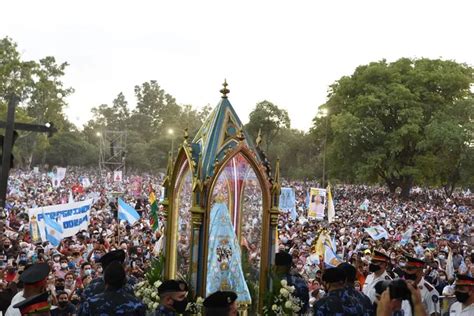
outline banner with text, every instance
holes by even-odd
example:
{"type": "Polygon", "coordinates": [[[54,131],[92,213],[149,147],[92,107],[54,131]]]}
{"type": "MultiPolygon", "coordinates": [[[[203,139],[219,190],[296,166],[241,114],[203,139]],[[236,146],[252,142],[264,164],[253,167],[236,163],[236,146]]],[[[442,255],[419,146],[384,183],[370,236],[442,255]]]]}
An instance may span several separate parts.
{"type": "Polygon", "coordinates": [[[28,213],[31,220],[34,216],[38,225],[42,240],[46,240],[45,231],[45,225],[44,216],[48,216],[52,219],[59,222],[63,228],[63,238],[73,236],[83,229],[87,230],[90,219],[90,210],[92,203],[92,199],[89,200],[65,204],[55,205],[30,209],[28,213]]]}

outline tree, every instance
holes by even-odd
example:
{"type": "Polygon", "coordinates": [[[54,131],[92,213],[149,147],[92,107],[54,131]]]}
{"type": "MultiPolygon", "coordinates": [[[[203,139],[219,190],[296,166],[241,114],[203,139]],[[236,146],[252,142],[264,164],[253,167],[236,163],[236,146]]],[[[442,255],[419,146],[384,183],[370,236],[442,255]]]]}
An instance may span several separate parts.
{"type": "MultiPolygon", "coordinates": [[[[402,196],[407,197],[414,182],[430,178],[426,171],[427,161],[440,150],[450,152],[450,164],[460,160],[468,145],[462,141],[472,136],[472,105],[473,95],[470,90],[473,80],[473,68],[452,61],[403,58],[389,64],[385,60],[358,67],[352,75],[343,77],[331,86],[328,102],[322,106],[329,111],[328,154],[331,176],[351,181],[385,182],[392,191],[399,187],[402,191],[402,196]],[[457,141],[447,144],[438,136],[441,126],[446,139],[453,136],[457,141]],[[457,138],[452,135],[463,134],[457,138]],[[470,117],[465,115],[471,113],[470,117]]],[[[321,120],[316,117],[314,129],[317,134],[323,134],[321,120]]],[[[440,182],[447,182],[447,173],[441,177],[440,182]]],[[[432,166],[437,164],[431,160],[432,166]]]]}
{"type": "Polygon", "coordinates": [[[46,161],[49,165],[70,166],[85,166],[96,165],[98,162],[98,148],[87,142],[79,133],[71,132],[64,132],[54,135],[50,140],[50,146],[46,152],[46,161]]]}
{"type": "MultiPolygon", "coordinates": [[[[17,121],[40,124],[51,122],[60,130],[68,130],[71,126],[64,116],[63,110],[66,105],[64,98],[74,91],[70,88],[64,87],[61,79],[64,75],[67,63],[57,64],[54,57],[49,56],[37,61],[22,61],[16,45],[10,38],[2,38],[0,42],[0,106],[5,107],[8,100],[13,94],[19,96],[21,101],[16,111],[17,115],[17,121]],[[19,118],[26,119],[26,122],[19,118]]],[[[31,164],[35,153],[42,157],[48,142],[45,136],[37,133],[21,133],[15,149],[21,159],[28,168],[31,164]]]]}
{"type": "Polygon", "coordinates": [[[269,152],[270,147],[274,139],[283,128],[290,128],[290,121],[288,113],[286,110],[282,109],[270,102],[265,100],[257,104],[254,110],[249,114],[249,122],[246,127],[246,129],[255,139],[257,136],[260,129],[266,148],[266,152],[269,152]]]}

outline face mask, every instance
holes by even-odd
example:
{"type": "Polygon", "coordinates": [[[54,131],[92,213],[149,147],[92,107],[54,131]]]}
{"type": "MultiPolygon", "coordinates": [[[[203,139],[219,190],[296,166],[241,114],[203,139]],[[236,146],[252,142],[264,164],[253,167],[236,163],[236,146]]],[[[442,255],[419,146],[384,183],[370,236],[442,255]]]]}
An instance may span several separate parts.
{"type": "Polygon", "coordinates": [[[186,297],[185,299],[181,301],[173,300],[173,307],[177,313],[184,313],[188,304],[188,300],[186,297]]]}
{"type": "Polygon", "coordinates": [[[73,299],[71,302],[72,304],[77,305],[79,302],[79,300],[77,299],[73,299]]]}
{"type": "Polygon", "coordinates": [[[445,256],[444,255],[440,255],[438,256],[439,260],[444,260],[445,258],[445,256]]]}
{"type": "Polygon", "coordinates": [[[74,281],[70,280],[72,281],[65,281],[65,285],[69,287],[71,287],[74,283],[74,281]]]}
{"type": "Polygon", "coordinates": [[[67,269],[68,265],[67,263],[62,263],[61,266],[62,269],[67,269]]]}
{"type": "Polygon", "coordinates": [[[84,271],[85,275],[89,276],[90,274],[91,276],[91,269],[87,269],[85,270],[84,271]]]}
{"type": "Polygon", "coordinates": [[[60,258],[59,257],[55,257],[54,260],[55,262],[59,262],[60,258]]]}
{"type": "Polygon", "coordinates": [[[62,301],[57,304],[62,308],[66,307],[68,304],[68,302],[66,301],[62,301]]]}
{"type": "Polygon", "coordinates": [[[371,263],[369,266],[369,271],[373,273],[378,271],[382,268],[378,265],[376,265],[371,263]]]}
{"type": "Polygon", "coordinates": [[[64,290],[64,286],[55,286],[56,291],[63,291],[64,290]]]}
{"type": "Polygon", "coordinates": [[[466,302],[469,298],[469,293],[467,292],[463,292],[455,291],[455,295],[458,302],[462,303],[466,302]]]}
{"type": "Polygon", "coordinates": [[[100,267],[96,270],[100,273],[104,272],[103,271],[103,268],[101,267],[100,267]]]}

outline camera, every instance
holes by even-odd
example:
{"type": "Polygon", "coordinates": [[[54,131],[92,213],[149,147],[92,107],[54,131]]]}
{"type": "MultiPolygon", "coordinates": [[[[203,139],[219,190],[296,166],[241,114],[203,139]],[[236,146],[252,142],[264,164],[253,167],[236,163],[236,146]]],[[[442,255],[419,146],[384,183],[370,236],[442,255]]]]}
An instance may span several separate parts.
{"type": "Polygon", "coordinates": [[[395,299],[406,300],[411,301],[411,293],[407,286],[406,281],[402,279],[397,279],[393,280],[389,280],[379,281],[375,286],[376,294],[381,295],[389,287],[390,297],[391,299],[395,299]]]}

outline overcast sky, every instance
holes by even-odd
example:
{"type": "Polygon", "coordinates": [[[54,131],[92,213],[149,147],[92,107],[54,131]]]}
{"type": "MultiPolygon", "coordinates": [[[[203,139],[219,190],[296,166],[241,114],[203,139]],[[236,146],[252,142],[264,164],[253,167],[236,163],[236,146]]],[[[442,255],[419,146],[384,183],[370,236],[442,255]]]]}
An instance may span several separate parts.
{"type": "Polygon", "coordinates": [[[8,36],[17,42],[24,59],[38,59],[50,54],[70,64],[64,82],[75,89],[75,93],[68,98],[69,106],[66,112],[73,122],[80,125],[90,118],[90,108],[103,103],[110,103],[119,92],[123,92],[131,105],[135,105],[133,86],[154,79],[180,103],[201,107],[207,104],[215,107],[220,97],[221,84],[226,77],[231,91],[229,98],[242,120],[247,123],[248,115],[257,102],[266,99],[288,110],[294,128],[308,129],[319,105],[325,103],[328,86],[343,75],[350,75],[358,65],[385,58],[390,61],[403,57],[422,57],[450,59],[474,65],[473,19],[474,1],[400,1],[329,0],[323,1],[204,1],[200,0],[188,1],[21,1],[1,2],[0,37],[8,36]]]}

